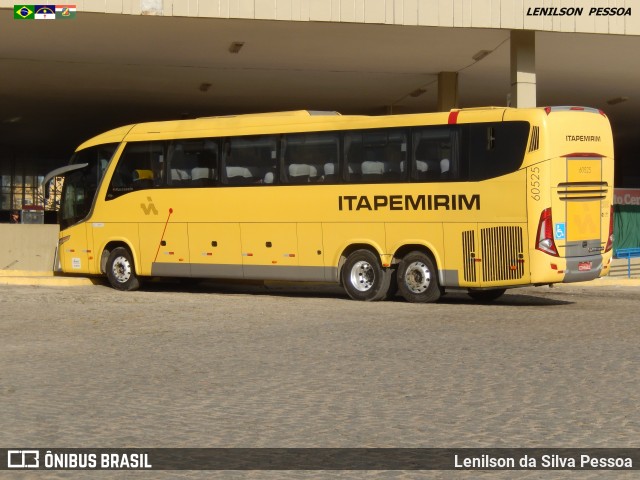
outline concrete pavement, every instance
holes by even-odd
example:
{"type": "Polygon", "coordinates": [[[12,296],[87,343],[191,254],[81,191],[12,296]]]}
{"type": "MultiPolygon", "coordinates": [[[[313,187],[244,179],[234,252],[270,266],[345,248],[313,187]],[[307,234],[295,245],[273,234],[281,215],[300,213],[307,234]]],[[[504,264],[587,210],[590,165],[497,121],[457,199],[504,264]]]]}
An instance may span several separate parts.
{"type": "MultiPolygon", "coordinates": [[[[640,390],[637,383],[639,330],[636,321],[640,290],[603,284],[600,289],[567,284],[557,288],[524,288],[512,290],[491,305],[479,304],[462,292],[447,294],[439,304],[421,305],[398,301],[371,303],[349,301],[344,293],[276,292],[263,288],[257,295],[231,289],[151,283],[144,291],[124,293],[102,286],[67,288],[1,286],[0,334],[4,341],[0,352],[2,428],[0,444],[8,446],[69,447],[454,447],[613,447],[638,448],[640,436],[640,390]]],[[[635,478],[638,472],[394,472],[153,472],[134,476],[142,478],[288,478],[388,478],[392,479],[443,478],[635,478]]],[[[38,479],[86,478],[86,472],[38,472],[38,479]]],[[[130,478],[129,472],[101,472],[100,478],[130,478]]],[[[2,478],[33,478],[32,471],[19,475],[10,472],[2,478]]]]}

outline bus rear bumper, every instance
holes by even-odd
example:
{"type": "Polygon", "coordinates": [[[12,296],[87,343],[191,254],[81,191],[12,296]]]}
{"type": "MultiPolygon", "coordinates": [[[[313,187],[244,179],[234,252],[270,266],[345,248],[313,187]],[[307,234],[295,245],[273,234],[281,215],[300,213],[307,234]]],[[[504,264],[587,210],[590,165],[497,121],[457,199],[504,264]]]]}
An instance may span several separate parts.
{"type": "Polygon", "coordinates": [[[600,255],[592,256],[576,257],[572,257],[566,258],[566,268],[563,283],[570,283],[588,281],[593,280],[600,277],[603,269],[603,257],[600,255]]]}

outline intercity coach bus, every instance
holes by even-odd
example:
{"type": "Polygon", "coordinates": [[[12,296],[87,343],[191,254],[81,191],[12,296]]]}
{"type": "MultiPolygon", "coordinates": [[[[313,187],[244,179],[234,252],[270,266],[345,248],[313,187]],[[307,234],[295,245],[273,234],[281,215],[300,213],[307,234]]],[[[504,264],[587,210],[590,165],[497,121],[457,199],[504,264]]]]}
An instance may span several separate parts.
{"type": "Polygon", "coordinates": [[[386,116],[344,116],[336,113],[299,111],[136,124],[109,131],[80,145],[68,166],[51,173],[65,176],[60,212],[59,265],[63,272],[106,276],[113,287],[122,290],[137,290],[145,277],[182,277],[220,279],[273,280],[340,283],[353,300],[384,300],[399,292],[408,302],[436,302],[447,289],[463,289],[480,302],[496,299],[511,287],[591,280],[608,274],[612,253],[613,142],[609,120],[601,110],[584,107],[554,107],[522,109],[492,107],[454,110],[450,112],[386,116]]]}

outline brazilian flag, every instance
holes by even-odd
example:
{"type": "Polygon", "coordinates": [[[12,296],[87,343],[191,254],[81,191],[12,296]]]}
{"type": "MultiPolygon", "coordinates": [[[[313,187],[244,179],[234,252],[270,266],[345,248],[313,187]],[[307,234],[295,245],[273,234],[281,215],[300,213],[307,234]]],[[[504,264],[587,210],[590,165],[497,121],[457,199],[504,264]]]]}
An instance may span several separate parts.
{"type": "Polygon", "coordinates": [[[35,5],[14,5],[14,19],[27,20],[34,19],[35,5]]]}

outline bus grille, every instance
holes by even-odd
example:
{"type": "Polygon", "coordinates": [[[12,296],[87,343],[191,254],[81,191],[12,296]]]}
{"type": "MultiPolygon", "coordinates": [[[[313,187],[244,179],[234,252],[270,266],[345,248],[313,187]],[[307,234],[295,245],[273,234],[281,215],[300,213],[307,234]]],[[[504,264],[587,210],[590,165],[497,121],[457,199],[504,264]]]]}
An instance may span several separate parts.
{"type": "Polygon", "coordinates": [[[475,232],[471,230],[462,233],[464,268],[464,280],[467,282],[476,282],[475,252],[475,232]]]}
{"type": "Polygon", "coordinates": [[[524,274],[523,236],[521,227],[511,226],[485,228],[480,230],[482,246],[482,267],[483,281],[492,281],[513,280],[522,278],[524,274]]]}
{"type": "Polygon", "coordinates": [[[560,200],[566,201],[595,200],[601,200],[606,198],[608,183],[606,182],[566,182],[558,184],[557,192],[560,200]]]}
{"type": "Polygon", "coordinates": [[[530,145],[529,150],[530,153],[539,149],[539,130],[540,132],[539,126],[533,126],[532,128],[530,145]]]}

